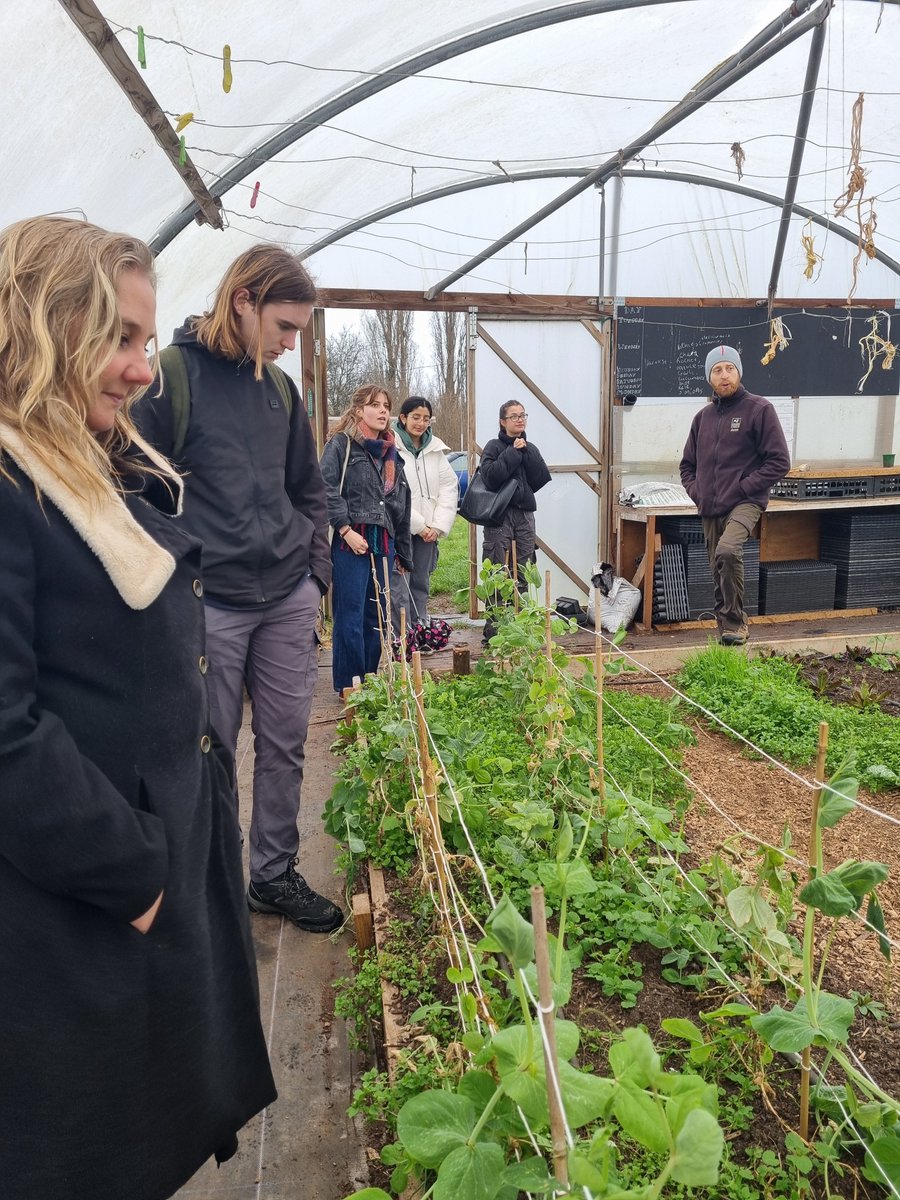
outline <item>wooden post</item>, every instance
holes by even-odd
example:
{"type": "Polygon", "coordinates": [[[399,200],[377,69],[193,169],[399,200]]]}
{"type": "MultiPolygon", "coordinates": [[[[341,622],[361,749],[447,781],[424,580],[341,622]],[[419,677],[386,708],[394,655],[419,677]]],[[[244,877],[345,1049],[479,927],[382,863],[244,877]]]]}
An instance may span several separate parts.
{"type": "Polygon", "coordinates": [[[515,584],[513,595],[513,601],[514,611],[517,615],[519,611],[519,600],[517,546],[517,541],[513,539],[511,545],[511,553],[512,577],[515,584]]]}
{"type": "Polygon", "coordinates": [[[371,903],[368,895],[364,893],[358,893],[352,897],[352,911],[357,947],[362,951],[369,949],[375,944],[374,924],[371,903]]]}
{"type": "Polygon", "coordinates": [[[470,652],[469,647],[453,647],[453,673],[456,675],[467,675],[471,673],[470,652]]]}
{"type": "Polygon", "coordinates": [[[553,649],[552,632],[551,585],[551,577],[550,572],[548,569],[545,573],[545,651],[548,663],[552,667],[552,653],[553,649]]]}
{"type": "Polygon", "coordinates": [[[555,1009],[553,1001],[544,894],[542,887],[533,887],[531,891],[532,913],[540,1006],[539,1019],[545,1034],[544,1043],[544,1054],[555,1178],[565,1188],[568,1184],[568,1149],[565,1132],[565,1122],[557,1087],[554,1083],[554,1077],[558,1083],[558,1058],[556,1044],[554,1019],[555,1009]]]}
{"type": "Polygon", "coordinates": [[[602,842],[604,862],[608,857],[608,827],[606,819],[606,800],[603,732],[603,701],[604,679],[603,647],[601,633],[601,591],[595,586],[594,593],[595,658],[596,698],[596,748],[598,779],[597,783],[600,818],[603,823],[602,842]]]}
{"type": "MultiPolygon", "coordinates": [[[[814,878],[818,870],[819,862],[818,848],[819,844],[818,821],[820,803],[825,781],[825,764],[827,752],[829,728],[827,722],[820,722],[815,774],[817,786],[814,792],[810,828],[808,862],[810,879],[814,878]]],[[[809,1103],[811,1056],[811,1047],[802,1050],[801,1061],[799,1132],[804,1141],[808,1141],[809,1129],[809,1103]]],[[[815,913],[810,908],[808,918],[814,928],[815,913]]]]}

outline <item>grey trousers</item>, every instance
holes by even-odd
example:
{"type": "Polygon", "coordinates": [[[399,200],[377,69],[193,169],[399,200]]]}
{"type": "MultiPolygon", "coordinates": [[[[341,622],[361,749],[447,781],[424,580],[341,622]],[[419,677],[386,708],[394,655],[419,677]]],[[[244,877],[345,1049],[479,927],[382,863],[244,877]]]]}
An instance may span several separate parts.
{"type": "Polygon", "coordinates": [[[750,503],[742,503],[721,517],[702,517],[702,526],[714,587],[716,620],[720,632],[735,632],[746,623],[747,617],[743,609],[744,581],[743,546],[755,527],[762,511],[760,506],[750,503]]]}
{"type": "Polygon", "coordinates": [[[400,637],[400,609],[406,607],[406,628],[417,622],[428,624],[427,608],[430,591],[430,579],[439,558],[438,542],[425,542],[420,536],[412,536],[413,559],[413,571],[405,575],[398,575],[396,557],[391,577],[391,616],[394,635],[400,637]]]}
{"type": "MultiPolygon", "coordinates": [[[[507,510],[500,526],[484,528],[482,548],[482,561],[490,561],[496,565],[503,566],[505,562],[510,572],[512,569],[512,542],[516,542],[516,558],[517,566],[536,559],[536,536],[535,513],[511,506],[507,510]]],[[[519,571],[519,584],[520,590],[526,587],[519,571]]]]}
{"type": "Polygon", "coordinates": [[[298,817],[305,756],[305,742],[318,669],[316,617],[322,595],[313,577],[307,575],[285,599],[259,610],[225,610],[206,605],[211,721],[224,745],[234,754],[242,720],[244,680],[251,700],[255,755],[249,849],[250,879],[264,883],[282,873],[299,850],[298,817]]]}

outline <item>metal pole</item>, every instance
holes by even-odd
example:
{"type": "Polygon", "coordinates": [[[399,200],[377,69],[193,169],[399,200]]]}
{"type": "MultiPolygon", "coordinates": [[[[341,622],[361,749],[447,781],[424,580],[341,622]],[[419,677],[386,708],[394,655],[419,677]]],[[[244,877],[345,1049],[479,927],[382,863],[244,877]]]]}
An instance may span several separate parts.
{"type": "Polygon", "coordinates": [[[563,193],[425,292],[425,299],[432,300],[459,279],[466,275],[591,186],[604,182],[621,170],[625,163],[679,123],[804,34],[827,16],[832,0],[823,0],[823,5],[804,17],[775,40],[768,43],[745,58],[743,48],[735,57],[737,64],[729,68],[720,68],[708,79],[702,80],[648,131],[634,140],[618,153],[571,186],[563,193]]]}
{"type": "Polygon", "coordinates": [[[807,66],[803,95],[798,116],[796,132],[779,227],[768,289],[768,316],[770,321],[787,238],[808,129],[825,40],[825,19],[814,30],[807,66]]]}

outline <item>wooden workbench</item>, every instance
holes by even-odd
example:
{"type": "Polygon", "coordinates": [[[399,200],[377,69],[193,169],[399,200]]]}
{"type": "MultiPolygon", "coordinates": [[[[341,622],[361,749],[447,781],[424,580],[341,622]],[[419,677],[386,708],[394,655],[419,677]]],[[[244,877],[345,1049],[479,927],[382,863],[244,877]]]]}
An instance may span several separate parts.
{"type": "MultiPolygon", "coordinates": [[[[822,511],[843,511],[849,509],[891,506],[900,507],[900,493],[891,495],[853,499],[791,500],[772,500],[759,521],[760,562],[819,558],[820,519],[822,511]]],[[[616,572],[643,589],[643,607],[635,628],[644,632],[652,627],[654,569],[661,542],[656,523],[659,518],[697,515],[696,507],[692,504],[685,506],[636,506],[616,505],[614,509],[615,549],[614,561],[616,572]]],[[[900,468],[834,468],[796,468],[789,473],[788,478],[821,478],[900,475],[900,468]]],[[[851,611],[869,615],[873,609],[849,610],[843,609],[813,614],[791,614],[799,619],[804,616],[849,615],[851,611]]]]}

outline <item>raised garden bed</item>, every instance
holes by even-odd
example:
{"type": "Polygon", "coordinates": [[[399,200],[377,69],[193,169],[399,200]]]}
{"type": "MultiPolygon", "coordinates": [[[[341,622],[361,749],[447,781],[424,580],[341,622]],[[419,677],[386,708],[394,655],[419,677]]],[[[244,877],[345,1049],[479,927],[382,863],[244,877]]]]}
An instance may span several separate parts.
{"type": "MultiPolygon", "coordinates": [[[[809,827],[810,790],[694,720],[689,711],[604,681],[603,776],[598,769],[595,678],[589,662],[577,674],[558,652],[545,650],[545,615],[528,607],[497,641],[498,661],[467,680],[425,681],[422,714],[429,733],[424,746],[416,737],[415,701],[400,681],[375,680],[354,705],[355,729],[344,731],[348,763],[326,816],[351,850],[390,867],[388,940],[376,964],[393,982],[392,1017],[409,1030],[390,1075],[376,1072],[364,1081],[356,1107],[379,1122],[373,1139],[387,1161],[374,1185],[402,1192],[418,1174],[421,1195],[486,1200],[544,1191],[555,1159],[545,1101],[523,1081],[545,1082],[542,1052],[522,1048],[530,1022],[525,977],[514,971],[532,884],[541,884],[565,949],[550,942],[557,987],[570,1026],[560,1025],[563,1092],[571,1110],[570,1188],[557,1194],[636,1197],[678,1194],[691,1185],[723,1197],[887,1194],[896,1139],[897,1008],[874,933],[849,916],[818,916],[802,954],[804,864],[809,827]],[[798,1137],[797,1067],[780,1050],[802,1050],[805,1017],[813,1066],[827,1066],[830,1090],[818,1089],[807,1142],[798,1137]],[[425,748],[436,766],[440,835],[427,816],[421,779],[425,748]],[[672,1097],[679,1087],[693,1096],[690,1121],[672,1097]],[[828,942],[830,954],[822,979],[810,973],[828,942]],[[680,769],[709,796],[695,802],[680,769]],[[527,1129],[508,1101],[526,1099],[527,1129]],[[787,809],[783,787],[798,788],[797,809],[787,809]],[[442,1141],[422,1132],[433,1127],[452,1131],[442,1141]],[[503,913],[491,918],[487,889],[503,913]],[[810,1016],[802,990],[821,1006],[810,1016]],[[640,1022],[649,1035],[621,1033],[640,1022]],[[885,1094],[865,1080],[866,1065],[885,1094]]],[[[869,818],[859,857],[897,864],[872,839],[878,818],[854,808],[832,832],[841,797],[826,793],[819,876],[853,855],[853,823],[869,818]]],[[[893,882],[872,866],[853,879],[863,915],[876,886],[888,933],[898,925],[893,882]]],[[[853,792],[846,770],[837,791],[853,792]]],[[[360,976],[342,990],[353,999],[360,976]]],[[[362,1025],[372,1010],[359,1002],[362,1025]]]]}

